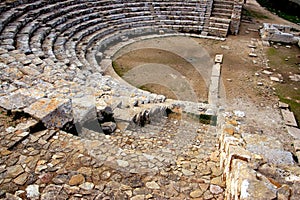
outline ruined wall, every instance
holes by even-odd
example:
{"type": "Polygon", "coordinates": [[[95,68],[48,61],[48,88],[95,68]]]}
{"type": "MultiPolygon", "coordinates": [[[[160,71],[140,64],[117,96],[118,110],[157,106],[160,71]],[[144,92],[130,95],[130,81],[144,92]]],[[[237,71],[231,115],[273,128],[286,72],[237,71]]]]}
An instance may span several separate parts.
{"type": "Polygon", "coordinates": [[[294,35],[291,31],[291,27],[287,25],[282,25],[265,23],[264,22],[263,27],[260,31],[260,33],[262,40],[268,41],[279,42],[288,43],[297,44],[299,40],[299,37],[294,35]]]}
{"type": "Polygon", "coordinates": [[[296,178],[299,172],[295,171],[295,164],[291,153],[284,150],[282,144],[274,138],[261,134],[245,132],[243,127],[240,122],[245,117],[243,112],[238,111],[234,113],[227,113],[220,127],[220,165],[223,171],[223,180],[226,181],[226,188],[225,195],[227,199],[240,199],[244,200],[261,199],[298,199],[299,183],[300,180],[296,178]]]}

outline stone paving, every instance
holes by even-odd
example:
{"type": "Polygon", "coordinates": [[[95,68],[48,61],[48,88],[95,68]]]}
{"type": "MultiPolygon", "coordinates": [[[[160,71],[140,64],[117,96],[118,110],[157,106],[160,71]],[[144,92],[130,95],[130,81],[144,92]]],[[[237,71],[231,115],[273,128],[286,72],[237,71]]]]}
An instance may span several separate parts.
{"type": "Polygon", "coordinates": [[[214,199],[223,199],[224,184],[221,180],[222,172],[219,167],[219,156],[217,143],[218,139],[215,128],[194,122],[187,122],[174,119],[167,119],[162,127],[153,125],[147,125],[142,129],[122,132],[118,129],[114,135],[106,135],[89,131],[98,140],[92,140],[78,137],[62,131],[43,130],[29,134],[29,130],[38,122],[31,119],[23,119],[23,121],[14,127],[1,128],[1,195],[5,195],[9,199],[27,198],[32,199],[186,199],[193,198],[214,199]],[[7,143],[10,139],[13,144],[7,143]]]}

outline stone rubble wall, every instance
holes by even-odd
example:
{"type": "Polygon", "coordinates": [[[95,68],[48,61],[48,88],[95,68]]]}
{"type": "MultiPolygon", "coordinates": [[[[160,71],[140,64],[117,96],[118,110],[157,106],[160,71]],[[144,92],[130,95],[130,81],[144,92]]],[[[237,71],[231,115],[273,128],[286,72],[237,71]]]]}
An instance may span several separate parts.
{"type": "Polygon", "coordinates": [[[296,44],[299,42],[300,38],[292,33],[291,31],[292,27],[287,25],[283,25],[275,24],[264,23],[263,26],[263,27],[260,31],[260,33],[262,40],[276,42],[280,42],[287,43],[296,44]]]}
{"type": "Polygon", "coordinates": [[[300,178],[299,167],[295,166],[291,153],[283,150],[282,145],[278,140],[266,136],[244,132],[243,127],[240,122],[245,117],[243,112],[238,111],[233,113],[226,113],[218,117],[219,121],[220,140],[220,166],[223,171],[223,179],[226,183],[225,199],[239,199],[243,200],[262,199],[299,199],[299,194],[298,192],[299,188],[300,178]]]}

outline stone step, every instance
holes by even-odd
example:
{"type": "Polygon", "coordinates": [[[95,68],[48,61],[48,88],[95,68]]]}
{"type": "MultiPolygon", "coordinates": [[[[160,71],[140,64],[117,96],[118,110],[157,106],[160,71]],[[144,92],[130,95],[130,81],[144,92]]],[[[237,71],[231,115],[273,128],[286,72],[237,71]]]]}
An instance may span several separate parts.
{"type": "Polygon", "coordinates": [[[226,19],[217,17],[210,17],[209,20],[210,22],[219,23],[229,24],[231,20],[230,19],[226,19]]]}
{"type": "Polygon", "coordinates": [[[233,0],[224,0],[226,1],[220,0],[214,0],[214,4],[225,4],[229,5],[227,4],[231,5],[229,4],[234,4],[235,1],[233,0]]]}
{"type": "Polygon", "coordinates": [[[231,13],[226,13],[212,12],[212,16],[215,17],[221,18],[230,19],[232,15],[231,13]]]}
{"type": "Polygon", "coordinates": [[[213,10],[213,13],[221,13],[228,14],[232,14],[232,8],[225,9],[223,8],[219,8],[215,7],[213,10]]]}

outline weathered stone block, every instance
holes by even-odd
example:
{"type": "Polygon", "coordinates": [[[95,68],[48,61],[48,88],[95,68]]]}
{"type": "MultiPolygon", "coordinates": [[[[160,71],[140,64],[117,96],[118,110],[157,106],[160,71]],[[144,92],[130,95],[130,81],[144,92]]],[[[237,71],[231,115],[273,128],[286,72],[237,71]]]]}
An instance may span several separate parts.
{"type": "Polygon", "coordinates": [[[297,123],[295,118],[293,112],[289,111],[290,110],[281,109],[281,112],[286,125],[291,126],[297,127],[297,123]]]}
{"type": "Polygon", "coordinates": [[[22,109],[28,106],[44,96],[45,95],[43,92],[36,89],[31,88],[29,89],[23,89],[23,88],[14,92],[9,95],[0,97],[0,105],[7,110],[17,110],[22,109]]]}
{"type": "Polygon", "coordinates": [[[97,119],[97,111],[95,102],[95,98],[96,97],[88,95],[90,96],[86,96],[79,98],[74,98],[72,99],[73,115],[74,119],[74,123],[82,125],[86,122],[88,121],[97,119]]]}
{"type": "Polygon", "coordinates": [[[25,108],[24,111],[32,116],[37,119],[42,121],[44,125],[48,128],[62,128],[66,123],[71,121],[73,120],[72,103],[70,99],[55,99],[57,98],[52,99],[42,98],[29,106],[29,107],[25,108]]]}

